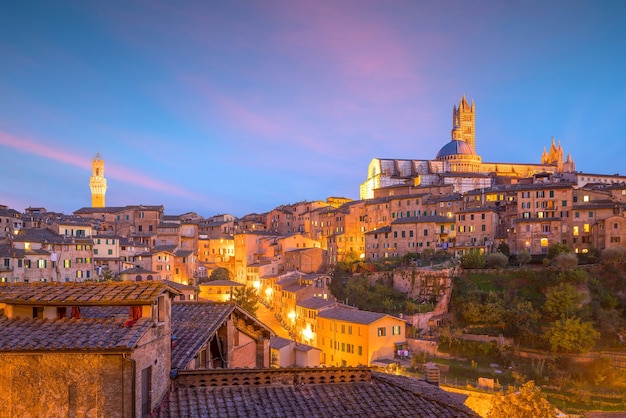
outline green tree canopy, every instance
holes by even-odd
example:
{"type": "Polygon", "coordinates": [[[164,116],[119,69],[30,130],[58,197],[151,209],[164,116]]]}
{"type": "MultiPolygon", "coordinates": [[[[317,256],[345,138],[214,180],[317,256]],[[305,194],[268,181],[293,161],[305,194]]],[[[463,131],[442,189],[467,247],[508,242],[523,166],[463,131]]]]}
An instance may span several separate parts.
{"type": "Polygon", "coordinates": [[[495,395],[492,401],[492,406],[487,416],[489,418],[527,418],[531,417],[536,418],[554,418],[557,414],[556,408],[549,403],[544,395],[539,388],[535,386],[534,381],[530,380],[520,388],[519,392],[495,395]]]}
{"type": "Polygon", "coordinates": [[[558,242],[556,242],[548,247],[548,249],[547,258],[552,260],[553,259],[560,254],[567,254],[572,252],[571,248],[569,247],[565,244],[558,242]]]}
{"type": "Polygon", "coordinates": [[[600,333],[596,331],[592,322],[583,322],[578,318],[568,318],[559,320],[553,323],[546,332],[545,336],[553,352],[568,353],[584,353],[589,351],[594,347],[596,342],[600,338],[600,333]]]}
{"type": "Polygon", "coordinates": [[[546,301],[543,308],[546,315],[553,319],[564,319],[576,316],[580,310],[580,306],[583,297],[574,286],[568,283],[560,283],[559,285],[548,288],[546,294],[546,301]]]}
{"type": "Polygon", "coordinates": [[[461,267],[465,269],[477,269],[484,268],[486,261],[484,253],[477,249],[471,249],[463,254],[461,257],[461,267]]]}
{"type": "Polygon", "coordinates": [[[229,270],[225,268],[221,267],[212,271],[209,277],[209,281],[220,280],[231,280],[232,276],[229,270]]]}
{"type": "Polygon", "coordinates": [[[258,298],[256,290],[252,287],[248,286],[242,287],[236,287],[233,293],[233,301],[256,318],[258,306],[258,298]]]}

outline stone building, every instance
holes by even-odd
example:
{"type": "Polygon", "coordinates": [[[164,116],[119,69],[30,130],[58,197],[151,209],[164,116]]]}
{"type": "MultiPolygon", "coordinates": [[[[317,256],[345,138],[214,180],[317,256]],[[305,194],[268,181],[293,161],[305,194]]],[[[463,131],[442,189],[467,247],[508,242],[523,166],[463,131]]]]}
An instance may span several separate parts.
{"type": "Polygon", "coordinates": [[[376,189],[397,185],[452,185],[455,192],[461,193],[475,189],[490,187],[495,184],[497,178],[526,178],[538,173],[575,173],[575,164],[570,154],[566,158],[560,144],[556,145],[553,137],[549,154],[545,149],[540,164],[534,164],[491,162],[484,162],[476,150],[475,114],[476,110],[473,102],[469,105],[465,96],[453,107],[451,140],[442,147],[433,160],[386,159],[374,158],[368,165],[366,180],[360,185],[360,199],[374,199],[376,189]]]}
{"type": "Polygon", "coordinates": [[[155,408],[168,390],[171,359],[171,325],[170,321],[171,299],[176,293],[165,285],[153,282],[129,283],[54,283],[10,284],[0,285],[0,393],[0,416],[103,416],[112,417],[145,416],[155,408]],[[95,309],[122,309],[123,314],[110,317],[88,317],[88,311],[95,309]]]}

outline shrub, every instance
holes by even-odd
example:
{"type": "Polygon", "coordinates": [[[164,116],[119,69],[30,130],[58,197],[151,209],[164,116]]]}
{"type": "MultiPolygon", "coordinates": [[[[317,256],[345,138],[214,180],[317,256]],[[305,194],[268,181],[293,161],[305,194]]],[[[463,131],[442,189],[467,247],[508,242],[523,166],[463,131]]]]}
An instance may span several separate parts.
{"type": "Polygon", "coordinates": [[[481,251],[476,249],[472,249],[462,255],[461,260],[461,267],[467,269],[477,269],[484,268],[486,262],[485,255],[481,251]]]}
{"type": "Polygon", "coordinates": [[[606,248],[601,252],[601,261],[603,264],[615,266],[622,264],[626,262],[626,248],[621,246],[616,247],[612,247],[606,248]]]}
{"type": "Polygon", "coordinates": [[[552,264],[556,267],[561,270],[568,270],[578,265],[578,258],[576,254],[572,253],[560,253],[552,259],[552,264]]]}
{"type": "Polygon", "coordinates": [[[517,263],[520,267],[529,263],[531,259],[531,255],[529,251],[527,250],[522,250],[522,251],[518,253],[516,258],[517,262],[517,263]]]}
{"type": "Polygon", "coordinates": [[[508,257],[504,254],[500,252],[495,252],[487,255],[486,260],[486,266],[490,268],[505,268],[508,263],[508,257]]]}

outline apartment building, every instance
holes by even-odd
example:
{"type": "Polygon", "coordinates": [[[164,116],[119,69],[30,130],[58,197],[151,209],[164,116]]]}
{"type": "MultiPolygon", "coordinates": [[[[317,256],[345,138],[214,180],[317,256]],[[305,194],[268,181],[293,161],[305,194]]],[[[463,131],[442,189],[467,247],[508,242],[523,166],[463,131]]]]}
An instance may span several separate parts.
{"type": "Polygon", "coordinates": [[[343,307],[335,307],[321,311],[317,315],[318,348],[322,350],[321,363],[326,365],[347,366],[370,365],[378,361],[391,360],[395,358],[398,350],[406,348],[405,325],[404,321],[386,314],[359,310],[355,308],[343,307]]]}

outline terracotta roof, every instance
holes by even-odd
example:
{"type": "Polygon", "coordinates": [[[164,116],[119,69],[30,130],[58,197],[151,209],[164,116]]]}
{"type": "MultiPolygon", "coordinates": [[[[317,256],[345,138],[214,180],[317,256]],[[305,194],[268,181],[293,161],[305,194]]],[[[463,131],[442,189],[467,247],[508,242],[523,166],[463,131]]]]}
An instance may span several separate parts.
{"type": "Polygon", "coordinates": [[[22,318],[9,319],[3,316],[0,320],[0,351],[6,352],[21,351],[35,351],[94,350],[125,350],[132,349],[137,343],[141,337],[154,324],[150,318],[141,318],[131,326],[122,326],[127,319],[102,319],[86,318],[82,319],[68,318],[57,320],[22,318]]]}
{"type": "Polygon", "coordinates": [[[413,217],[408,217],[398,218],[393,221],[392,224],[398,224],[419,223],[453,223],[455,222],[454,218],[449,218],[441,216],[434,216],[429,215],[425,216],[413,217]]]}
{"type": "MultiPolygon", "coordinates": [[[[393,378],[387,375],[372,372],[371,381],[358,381],[338,383],[247,385],[192,387],[180,387],[171,393],[154,414],[157,418],[191,417],[388,417],[427,417],[431,418],[478,417],[475,413],[440,388],[419,380],[401,376],[393,378]]],[[[288,370],[276,372],[286,374],[288,370]]]]}
{"type": "Polygon", "coordinates": [[[286,347],[295,342],[296,341],[292,340],[278,336],[273,336],[270,340],[270,348],[275,349],[280,349],[286,347]]]}
{"type": "Polygon", "coordinates": [[[319,312],[317,317],[322,318],[333,319],[348,322],[363,324],[367,325],[379,320],[388,315],[383,313],[374,312],[348,308],[336,307],[319,312]]]}
{"type": "Polygon", "coordinates": [[[176,369],[183,370],[196,354],[201,347],[214,335],[221,326],[223,322],[235,309],[235,303],[199,302],[176,302],[172,304],[172,315],[171,319],[172,335],[176,337],[176,343],[172,349],[171,356],[172,359],[171,368],[176,369]]]}
{"type": "Polygon", "coordinates": [[[311,297],[296,302],[296,306],[302,307],[306,309],[317,309],[328,306],[336,304],[336,302],[318,297],[311,297]]]}
{"type": "Polygon", "coordinates": [[[246,286],[243,284],[235,281],[227,280],[214,280],[206,282],[200,284],[199,286],[233,286],[231,287],[246,286]]]}
{"type": "Polygon", "coordinates": [[[49,282],[0,284],[0,302],[11,304],[28,305],[82,306],[113,305],[120,305],[124,306],[152,304],[159,295],[166,291],[178,294],[179,292],[159,282],[147,281],[143,282],[99,282],[65,283],[49,282]]]}

